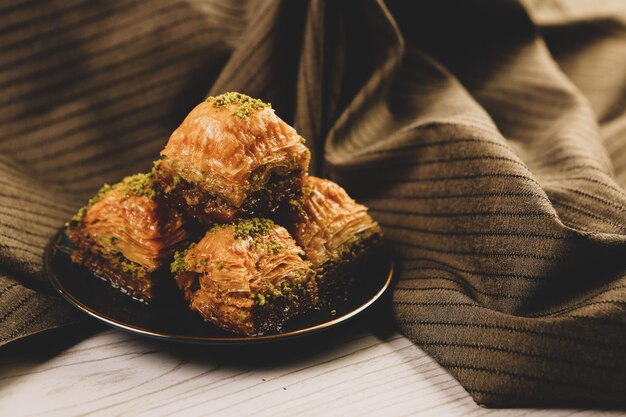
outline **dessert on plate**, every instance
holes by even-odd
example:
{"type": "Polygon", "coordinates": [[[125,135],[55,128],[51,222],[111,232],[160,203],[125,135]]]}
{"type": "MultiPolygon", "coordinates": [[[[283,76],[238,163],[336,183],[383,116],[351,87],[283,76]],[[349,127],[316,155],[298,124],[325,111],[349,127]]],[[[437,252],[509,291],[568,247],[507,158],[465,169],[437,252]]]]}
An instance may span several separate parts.
{"type": "Polygon", "coordinates": [[[165,147],[161,152],[161,160],[156,162],[154,172],[160,192],[177,206],[206,224],[227,222],[241,216],[266,216],[274,211],[286,201],[299,198],[304,177],[308,168],[310,153],[295,130],[277,116],[269,104],[242,94],[232,92],[208,98],[193,109],[178,128],[174,131],[165,147]]]}
{"type": "Polygon", "coordinates": [[[87,267],[97,275],[107,280],[112,285],[140,300],[149,301],[153,299],[158,270],[164,266],[168,266],[175,250],[185,243],[190,236],[182,215],[170,207],[159,201],[153,187],[153,180],[151,174],[137,174],[125,178],[117,184],[103,186],[100,190],[68,223],[68,235],[76,247],[72,254],[72,260],[87,267]]]}
{"type": "Polygon", "coordinates": [[[357,203],[338,184],[307,175],[310,153],[295,130],[279,118],[269,104],[239,93],[226,93],[205,100],[193,109],[171,136],[150,173],[133,175],[112,186],[106,185],[67,223],[67,234],[76,246],[71,258],[129,295],[144,301],[154,300],[160,282],[176,282],[181,292],[164,291],[169,297],[181,297],[205,320],[225,330],[245,335],[258,335],[280,331],[286,322],[314,308],[345,305],[351,290],[365,287],[365,259],[377,253],[382,237],[381,227],[368,215],[366,207],[357,203]]]}
{"type": "Polygon", "coordinates": [[[227,330],[246,335],[255,335],[278,331],[286,321],[308,310],[317,303],[317,290],[315,276],[310,263],[303,259],[303,253],[286,229],[267,219],[255,218],[238,220],[232,223],[214,226],[199,242],[190,245],[188,249],[176,254],[171,270],[191,309],[201,315],[203,319],[227,330]]]}
{"type": "Polygon", "coordinates": [[[316,271],[320,297],[324,301],[341,301],[345,298],[356,276],[355,272],[364,259],[378,249],[382,236],[382,232],[379,226],[369,215],[366,207],[354,201],[342,187],[329,180],[308,176],[304,186],[302,202],[294,208],[288,227],[297,243],[305,252],[306,256],[316,271]]]}

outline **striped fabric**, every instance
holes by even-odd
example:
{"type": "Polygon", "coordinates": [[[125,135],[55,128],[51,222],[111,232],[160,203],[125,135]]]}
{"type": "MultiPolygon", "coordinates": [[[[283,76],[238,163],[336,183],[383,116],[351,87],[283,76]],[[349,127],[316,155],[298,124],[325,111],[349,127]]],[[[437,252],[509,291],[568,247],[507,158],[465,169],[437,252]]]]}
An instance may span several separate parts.
{"type": "Polygon", "coordinates": [[[490,406],[593,403],[603,406],[626,403],[626,59],[626,3],[606,0],[601,10],[585,1],[441,0],[429,2],[366,0],[343,1],[301,0],[265,1],[205,0],[167,1],[9,0],[0,7],[0,344],[83,319],[52,294],[43,275],[41,257],[47,240],[99,185],[148,168],[171,132],[189,110],[208,93],[237,90],[272,102],[278,113],[306,137],[314,155],[313,172],[334,178],[369,207],[395,249],[399,265],[393,304],[398,327],[458,379],[478,403],[490,406]]]}

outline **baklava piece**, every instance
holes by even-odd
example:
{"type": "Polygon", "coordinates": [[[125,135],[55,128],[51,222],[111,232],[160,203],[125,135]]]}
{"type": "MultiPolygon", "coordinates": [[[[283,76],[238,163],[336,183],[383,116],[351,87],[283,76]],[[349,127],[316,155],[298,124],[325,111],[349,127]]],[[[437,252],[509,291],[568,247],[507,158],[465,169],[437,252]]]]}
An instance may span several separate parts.
{"type": "Polygon", "coordinates": [[[320,300],[327,305],[345,301],[352,285],[366,266],[365,259],[381,249],[382,232],[379,226],[369,215],[366,207],[355,202],[342,187],[331,181],[309,176],[305,181],[303,203],[293,208],[292,218],[289,222],[292,234],[298,245],[304,249],[306,256],[316,271],[320,300]]]}
{"type": "Polygon", "coordinates": [[[192,310],[200,314],[202,318],[225,330],[246,335],[257,335],[278,331],[286,321],[310,309],[317,301],[317,291],[314,273],[309,262],[303,259],[303,252],[284,228],[267,219],[253,218],[213,227],[198,243],[191,245],[186,251],[177,253],[171,269],[192,310]]]}
{"type": "Polygon", "coordinates": [[[189,237],[183,217],[173,209],[157,201],[151,174],[137,174],[126,178],[114,185],[105,185],[67,224],[68,235],[76,247],[72,254],[72,260],[85,266],[98,276],[105,279],[113,286],[135,298],[146,302],[153,299],[157,281],[157,272],[163,266],[167,266],[171,261],[174,251],[184,245],[189,237]]]}
{"type": "Polygon", "coordinates": [[[161,160],[156,162],[154,170],[160,192],[177,206],[186,210],[194,217],[207,224],[227,222],[243,216],[265,217],[273,212],[284,202],[300,198],[303,179],[311,156],[302,139],[293,128],[279,118],[269,104],[239,93],[227,93],[214,97],[210,97],[193,109],[182,123],[173,133],[161,154],[161,160]]]}

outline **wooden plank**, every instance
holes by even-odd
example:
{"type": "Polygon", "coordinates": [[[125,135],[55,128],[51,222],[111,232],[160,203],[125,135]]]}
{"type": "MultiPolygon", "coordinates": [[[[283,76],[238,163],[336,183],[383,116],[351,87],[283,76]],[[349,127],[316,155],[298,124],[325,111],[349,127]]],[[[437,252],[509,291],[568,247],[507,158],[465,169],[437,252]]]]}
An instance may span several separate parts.
{"type": "Polygon", "coordinates": [[[421,350],[398,333],[379,337],[359,326],[312,343],[306,340],[296,344],[248,349],[229,348],[225,349],[167,344],[107,329],[51,356],[45,354],[46,346],[0,359],[0,414],[14,416],[71,416],[75,415],[182,416],[211,415],[256,416],[409,416],[422,415],[573,416],[622,415],[626,413],[582,410],[489,410],[477,406],[458,383],[421,350]]]}

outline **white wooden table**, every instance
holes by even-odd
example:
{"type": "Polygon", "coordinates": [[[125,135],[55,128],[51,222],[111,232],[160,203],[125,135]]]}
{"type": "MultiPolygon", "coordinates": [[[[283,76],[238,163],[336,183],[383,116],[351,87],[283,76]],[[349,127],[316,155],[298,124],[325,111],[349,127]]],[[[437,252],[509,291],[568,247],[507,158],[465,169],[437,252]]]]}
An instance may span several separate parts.
{"type": "Polygon", "coordinates": [[[626,415],[616,411],[520,409],[506,410],[485,409],[476,405],[458,383],[421,350],[399,334],[367,330],[372,326],[357,322],[331,337],[292,346],[267,346],[260,351],[169,344],[108,329],[73,335],[77,330],[28,340],[0,351],[0,416],[75,416],[79,415],[110,416],[256,416],[343,416],[486,416],[571,416],[626,415]]]}

